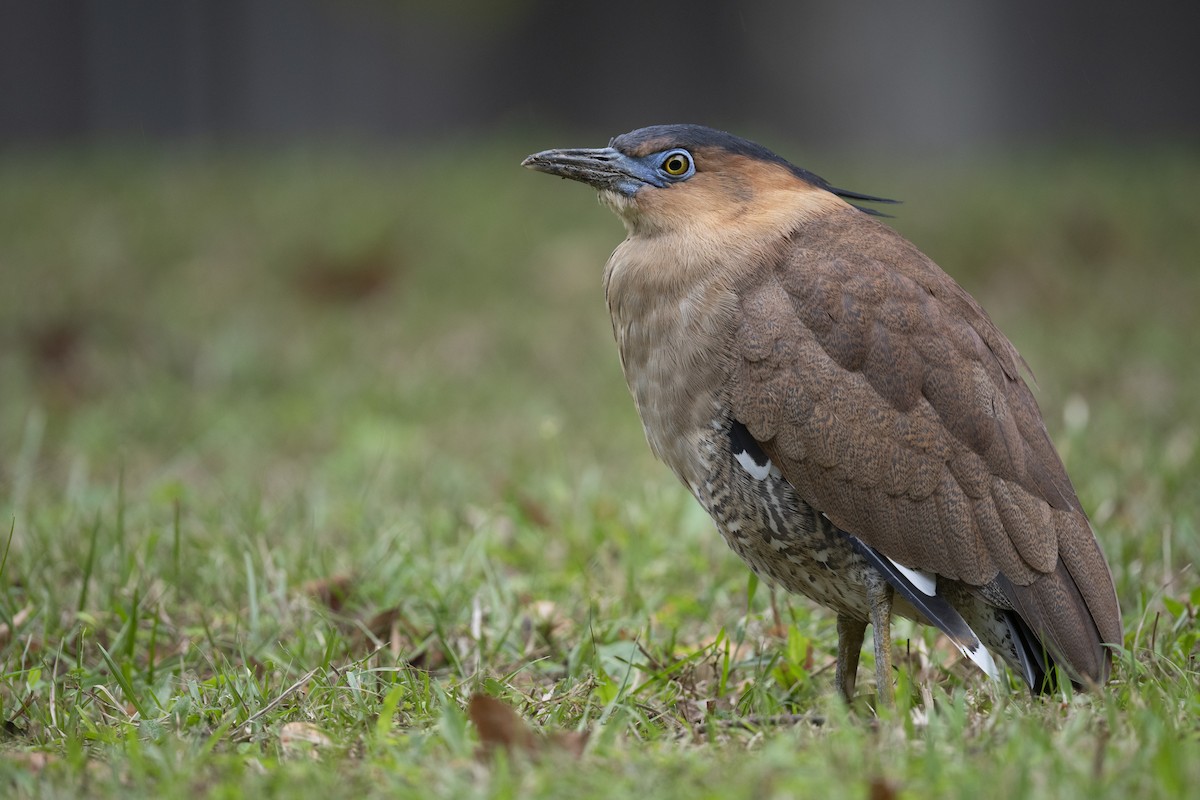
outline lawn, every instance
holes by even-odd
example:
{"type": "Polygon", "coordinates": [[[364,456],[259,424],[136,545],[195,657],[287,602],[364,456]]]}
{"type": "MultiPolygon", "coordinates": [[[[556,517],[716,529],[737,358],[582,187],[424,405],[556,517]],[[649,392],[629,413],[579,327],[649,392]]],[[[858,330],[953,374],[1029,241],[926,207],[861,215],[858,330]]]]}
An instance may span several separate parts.
{"type": "Polygon", "coordinates": [[[1200,556],[1200,369],[1200,151],[1177,148],[1037,152],[980,162],[891,167],[849,159],[804,164],[842,185],[905,199],[892,222],[976,295],[1031,363],[1046,419],[1113,567],[1127,630],[1126,644],[1107,692],[1032,699],[1018,686],[990,686],[929,631],[897,623],[898,709],[871,717],[870,653],[864,653],[858,701],[847,710],[831,690],[836,638],[833,615],[756,583],[672,476],[650,456],[620,375],[600,285],[603,262],[623,230],[587,189],[519,169],[526,152],[578,142],[540,135],[405,151],[318,148],[263,152],[8,151],[0,156],[0,792],[5,796],[576,797],[1177,797],[1200,786],[1200,581],[1193,566],[1200,556]]]}

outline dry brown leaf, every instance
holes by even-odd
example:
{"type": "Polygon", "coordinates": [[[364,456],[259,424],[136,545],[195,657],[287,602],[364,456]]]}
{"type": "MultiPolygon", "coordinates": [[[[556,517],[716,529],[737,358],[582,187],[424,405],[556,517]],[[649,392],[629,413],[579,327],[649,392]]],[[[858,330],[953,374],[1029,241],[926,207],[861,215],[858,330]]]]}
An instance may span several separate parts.
{"type": "Polygon", "coordinates": [[[38,751],[10,752],[4,756],[5,760],[22,766],[34,773],[39,773],[50,764],[59,760],[58,756],[50,753],[38,751]]]}
{"type": "Polygon", "coordinates": [[[304,752],[316,759],[318,750],[332,745],[332,741],[316,726],[310,723],[301,721],[293,721],[282,726],[279,736],[280,744],[285,754],[294,755],[300,752],[304,752]]]}
{"type": "Polygon", "coordinates": [[[328,578],[313,580],[303,585],[302,591],[335,612],[341,611],[351,591],[355,576],[348,574],[339,574],[328,578]]]}
{"type": "Polygon", "coordinates": [[[398,259],[388,246],[382,244],[366,252],[343,258],[323,256],[314,258],[304,265],[297,276],[296,283],[301,292],[312,300],[330,303],[350,304],[365,300],[385,289],[399,270],[398,259]]]}
{"type": "Polygon", "coordinates": [[[533,755],[538,745],[537,740],[532,730],[510,706],[490,696],[480,693],[474,693],[470,699],[467,714],[478,730],[483,751],[488,754],[499,748],[507,751],[510,755],[515,752],[533,755]]]}
{"type": "Polygon", "coordinates": [[[478,729],[481,743],[480,756],[487,756],[499,749],[505,750],[509,755],[518,754],[535,759],[542,755],[565,753],[575,758],[581,757],[589,738],[589,732],[554,731],[546,735],[537,735],[511,706],[501,701],[481,693],[475,693],[469,701],[468,716],[478,729]]]}
{"type": "MultiPolygon", "coordinates": [[[[413,649],[413,641],[401,631],[402,613],[398,607],[392,607],[374,614],[365,624],[372,637],[386,645],[393,658],[399,658],[402,652],[413,649]]],[[[418,659],[420,655],[409,658],[410,662],[418,659]]]]}
{"type": "Polygon", "coordinates": [[[26,342],[28,351],[37,367],[48,372],[62,372],[70,368],[80,351],[85,339],[85,326],[77,319],[57,318],[44,321],[26,332],[26,342]]]}
{"type": "Polygon", "coordinates": [[[573,620],[562,611],[554,602],[547,600],[539,600],[530,604],[528,608],[528,616],[532,624],[546,639],[551,641],[568,633],[573,626],[573,620]]]}
{"type": "Polygon", "coordinates": [[[868,800],[897,800],[898,796],[898,789],[896,785],[887,779],[881,776],[875,776],[870,781],[868,787],[868,800]]]}
{"type": "Polygon", "coordinates": [[[12,627],[7,623],[0,623],[0,648],[7,644],[11,638],[14,629],[19,627],[29,618],[33,611],[33,606],[30,605],[23,608],[14,615],[12,619],[12,627]]]}
{"type": "Polygon", "coordinates": [[[590,731],[557,731],[548,735],[547,742],[553,749],[560,750],[577,759],[582,756],[590,737],[590,731]]]}
{"type": "Polygon", "coordinates": [[[378,643],[386,646],[390,654],[397,659],[403,658],[405,662],[416,668],[430,670],[445,666],[448,660],[445,652],[437,641],[430,641],[429,631],[420,630],[405,615],[398,605],[381,610],[368,618],[361,619],[361,627],[356,634],[356,641],[360,644],[369,644],[373,649],[378,643]]]}
{"type": "Polygon", "coordinates": [[[377,613],[364,623],[366,628],[374,637],[383,642],[390,642],[400,637],[399,627],[404,615],[398,606],[393,606],[377,613]]]}
{"type": "Polygon", "coordinates": [[[544,530],[554,527],[554,521],[544,505],[522,492],[518,491],[514,495],[515,503],[523,516],[536,527],[544,530]]]}

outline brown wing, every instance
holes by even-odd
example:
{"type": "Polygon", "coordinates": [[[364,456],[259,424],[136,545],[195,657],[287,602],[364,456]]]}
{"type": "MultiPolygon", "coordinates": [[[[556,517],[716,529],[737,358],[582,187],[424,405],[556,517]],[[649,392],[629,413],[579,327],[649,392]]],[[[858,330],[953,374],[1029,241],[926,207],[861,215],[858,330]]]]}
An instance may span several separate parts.
{"type": "Polygon", "coordinates": [[[733,411],[804,499],[839,525],[897,562],[981,587],[997,579],[1015,608],[1059,658],[1087,680],[1103,682],[1109,661],[1099,642],[1121,642],[1120,616],[1109,570],[1063,466],[1047,434],[1037,404],[1020,375],[1021,358],[975,301],[950,278],[895,231],[851,211],[810,223],[788,241],[773,269],[758,274],[742,291],[732,393],[733,411]]]}

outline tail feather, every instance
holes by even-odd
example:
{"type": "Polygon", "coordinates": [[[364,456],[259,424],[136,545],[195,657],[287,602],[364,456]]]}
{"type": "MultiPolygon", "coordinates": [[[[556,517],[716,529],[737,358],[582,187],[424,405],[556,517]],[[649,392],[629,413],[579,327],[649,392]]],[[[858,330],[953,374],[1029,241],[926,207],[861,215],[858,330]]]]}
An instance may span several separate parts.
{"type": "Polygon", "coordinates": [[[1074,580],[1061,560],[1055,571],[1043,576],[1027,586],[1017,586],[1001,574],[996,580],[1024,626],[1022,640],[1026,642],[1025,651],[1037,656],[1039,646],[1048,654],[1046,674],[1052,673],[1050,667],[1054,662],[1064,667],[1074,683],[1087,687],[1103,685],[1108,679],[1111,663],[1096,623],[1074,580]]]}

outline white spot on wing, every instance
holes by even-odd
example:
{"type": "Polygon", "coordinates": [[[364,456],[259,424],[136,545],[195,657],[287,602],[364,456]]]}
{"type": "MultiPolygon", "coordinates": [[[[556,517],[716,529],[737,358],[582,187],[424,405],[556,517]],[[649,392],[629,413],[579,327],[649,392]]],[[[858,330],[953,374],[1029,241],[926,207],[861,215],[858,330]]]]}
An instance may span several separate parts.
{"type": "Polygon", "coordinates": [[[758,465],[746,450],[735,454],[736,459],[741,466],[755,479],[760,481],[766,479],[770,474],[773,468],[773,464],[768,460],[765,465],[758,465]]]}
{"type": "Polygon", "coordinates": [[[888,560],[911,582],[916,589],[928,596],[936,596],[936,577],[933,573],[904,566],[889,558],[888,560]]]}

